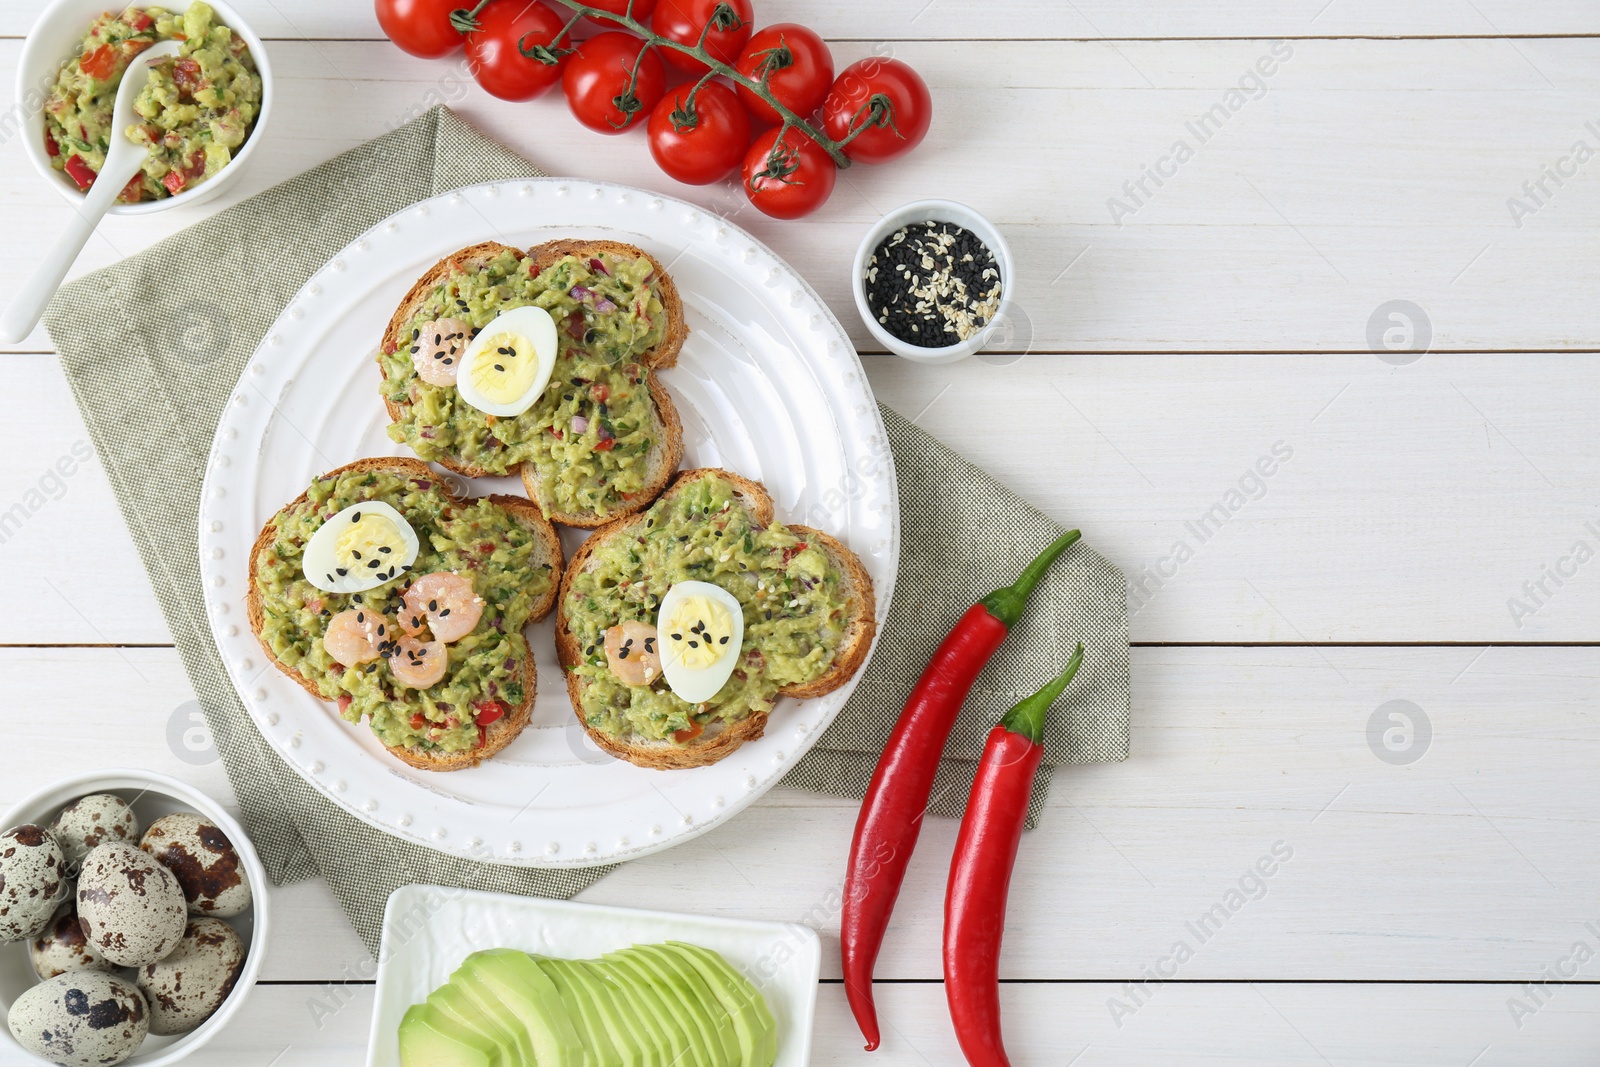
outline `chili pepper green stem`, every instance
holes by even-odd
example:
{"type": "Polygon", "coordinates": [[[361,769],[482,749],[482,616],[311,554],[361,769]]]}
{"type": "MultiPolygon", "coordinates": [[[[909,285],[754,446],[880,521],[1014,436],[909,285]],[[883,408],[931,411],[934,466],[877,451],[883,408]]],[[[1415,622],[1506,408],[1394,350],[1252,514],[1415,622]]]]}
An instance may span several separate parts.
{"type": "MultiPolygon", "coordinates": [[[[828,137],[823,131],[793,111],[775,97],[767,85],[745,76],[734,67],[712,56],[703,45],[686,45],[658,34],[632,16],[630,2],[628,14],[620,15],[574,0],[559,0],[562,4],[580,15],[589,15],[624,28],[642,37],[647,46],[678,51],[695,59],[711,70],[750,90],[771,106],[783,119],[783,126],[796,128],[824,149],[840,169],[848,168],[852,161],[842,152],[841,144],[828,137]]],[[[624,95],[631,92],[637,75],[637,64],[624,95]]],[[[472,10],[473,15],[485,5],[480,4],[472,10]]]]}
{"type": "Polygon", "coordinates": [[[1035,745],[1042,745],[1046,719],[1050,708],[1073,678],[1082,664],[1084,646],[1079,642],[1066,668],[1059,676],[1035,694],[1019,702],[1001,718],[999,725],[1009,731],[1025,737],[1035,745]]]}
{"type": "Polygon", "coordinates": [[[997,619],[1009,628],[1015,625],[1024,610],[1027,598],[1033,589],[1057,558],[1081,537],[1081,531],[1074,529],[1059,536],[1033,560],[1012,585],[998,589],[983,599],[982,604],[997,619]]]}

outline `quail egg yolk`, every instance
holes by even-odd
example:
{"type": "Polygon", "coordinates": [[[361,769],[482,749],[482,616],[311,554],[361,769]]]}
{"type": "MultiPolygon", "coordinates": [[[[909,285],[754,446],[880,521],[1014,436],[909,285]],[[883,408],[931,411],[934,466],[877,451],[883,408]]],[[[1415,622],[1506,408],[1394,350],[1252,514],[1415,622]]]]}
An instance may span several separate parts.
{"type": "Polygon", "coordinates": [[[390,518],[382,514],[369,513],[356,515],[346,528],[339,533],[333,547],[334,556],[341,573],[357,572],[361,569],[386,570],[395,558],[403,559],[407,551],[407,544],[400,530],[390,518]]]}
{"type": "Polygon", "coordinates": [[[529,339],[515,332],[507,331],[490,338],[477,352],[470,367],[466,370],[478,392],[492,404],[513,405],[528,393],[539,373],[539,361],[533,344],[529,339]]]}
{"type": "Polygon", "coordinates": [[[733,629],[732,616],[724,605],[710,596],[686,596],[677,605],[667,621],[668,645],[674,658],[686,668],[702,670],[712,666],[727,653],[733,629]]]}

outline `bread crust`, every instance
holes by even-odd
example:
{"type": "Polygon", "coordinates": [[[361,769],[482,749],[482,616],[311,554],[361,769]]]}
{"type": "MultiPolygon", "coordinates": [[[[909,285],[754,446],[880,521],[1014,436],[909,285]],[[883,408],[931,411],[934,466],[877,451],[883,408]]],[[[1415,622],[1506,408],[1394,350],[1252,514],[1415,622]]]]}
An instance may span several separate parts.
{"type": "MultiPolygon", "coordinates": [[[[573,581],[588,565],[596,548],[612,537],[629,533],[642,517],[636,514],[615,519],[599,528],[574,553],[563,574],[556,605],[555,640],[571,704],[578,721],[598,747],[630,763],[656,769],[683,769],[707,765],[722,759],[745,742],[762,737],[769,713],[759,709],[719,730],[712,728],[684,746],[667,741],[626,741],[608,736],[590,727],[584,718],[582,704],[583,680],[570,669],[582,661],[582,647],[571,629],[565,603],[573,581]]],[[[810,699],[833,691],[847,682],[864,664],[876,632],[876,604],[871,578],[854,553],[835,538],[808,526],[790,525],[821,545],[844,575],[844,588],[850,600],[851,614],[832,669],[811,682],[780,688],[779,695],[810,699]]],[[[774,522],[774,505],[764,485],[717,467],[680,471],[660,498],[665,500],[702,477],[731,482],[739,499],[761,526],[774,522]]]]}
{"type": "MultiPolygon", "coordinates": [[[[474,766],[505,748],[530,721],[536,693],[536,670],[531,647],[521,666],[525,698],[501,719],[486,728],[484,745],[466,753],[429,752],[420,748],[385,746],[392,755],[415,768],[433,771],[452,771],[474,766]]],[[[249,558],[249,578],[246,605],[249,626],[271,664],[318,700],[327,701],[311,680],[278,659],[262,637],[264,611],[255,578],[261,555],[270,549],[275,541],[273,523],[269,518],[253,543],[249,558]]],[[[556,575],[562,573],[562,553],[558,533],[531,500],[497,493],[487,498],[508,511],[518,523],[535,535],[537,561],[550,565],[556,575]]],[[[436,488],[458,504],[470,503],[472,499],[456,495],[428,464],[418,459],[399,457],[373,457],[343,465],[319,477],[354,471],[384,470],[412,478],[426,478],[434,482],[436,488]]],[[[535,622],[549,613],[555,604],[561,582],[555,581],[547,594],[534,604],[527,622],[535,622]]],[[[303,492],[280,511],[305,503],[307,492],[303,492]]]]}
{"type": "MultiPolygon", "coordinates": [[[[661,343],[640,356],[638,363],[654,370],[674,366],[688,333],[682,298],[661,262],[644,250],[622,242],[561,239],[534,246],[525,252],[493,241],[471,245],[441,259],[415,282],[388,321],[376,359],[382,375],[383,352],[410,342],[402,330],[455,267],[472,271],[506,251],[534,261],[529,267],[535,274],[567,255],[592,256],[603,254],[649,258],[655,272],[659,296],[669,320],[661,343]]],[[[658,442],[649,455],[649,471],[644,488],[623,506],[606,515],[590,512],[557,512],[538,499],[536,479],[523,463],[515,465],[505,473],[520,473],[527,491],[552,521],[581,528],[595,528],[617,517],[638,512],[650,504],[670,480],[681,461],[683,449],[681,422],[666,387],[652,374],[648,384],[653,403],[658,442]]],[[[494,477],[497,472],[467,463],[454,455],[437,458],[437,464],[467,478],[494,477]]],[[[386,396],[382,398],[391,421],[399,423],[403,415],[401,407],[386,396]]]]}

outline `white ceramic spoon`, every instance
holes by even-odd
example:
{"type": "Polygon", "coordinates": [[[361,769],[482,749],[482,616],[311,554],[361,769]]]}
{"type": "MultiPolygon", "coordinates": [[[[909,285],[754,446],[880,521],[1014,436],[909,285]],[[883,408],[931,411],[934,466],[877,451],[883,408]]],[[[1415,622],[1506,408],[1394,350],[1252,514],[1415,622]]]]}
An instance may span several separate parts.
{"type": "Polygon", "coordinates": [[[79,206],[75,207],[76,215],[61,238],[17,294],[0,319],[0,340],[14,344],[24,339],[38,323],[44,309],[89,238],[124,187],[143,166],[148,152],[147,146],[128,139],[127,131],[135,122],[134,102],[147,84],[152,63],[177,54],[181,41],[163,41],[140,53],[126,69],[115,99],[107,160],[79,206]]]}

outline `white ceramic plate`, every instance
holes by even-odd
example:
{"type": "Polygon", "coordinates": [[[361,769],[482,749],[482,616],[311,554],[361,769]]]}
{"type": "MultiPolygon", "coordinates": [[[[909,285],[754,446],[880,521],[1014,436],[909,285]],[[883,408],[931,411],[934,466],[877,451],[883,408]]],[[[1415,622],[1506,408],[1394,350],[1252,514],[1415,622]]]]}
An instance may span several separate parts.
{"type": "MultiPolygon", "coordinates": [[[[379,372],[370,354],[398,302],[424,270],[452,251],[490,238],[521,249],[558,237],[609,238],[638,244],[666,264],[682,294],[691,331],[676,368],[661,373],[683,417],[687,466],[720,466],[762,482],[773,496],[779,520],[810,524],[842,538],[859,556],[874,581],[880,625],[890,605],[899,552],[898,494],[884,428],[854,348],[826,305],[785,263],[739,228],[688,203],[617,185],[547,179],[488,183],[424,201],[379,224],[331,260],[295,297],[251,360],[221,419],[209,461],[200,516],[199,547],[207,609],[218,648],[245,706],[268,741],[298,773],[340,806],[382,830],[438,850],[500,864],[582,867],[647,854],[706,831],[750,803],[795,764],[840,709],[854,684],[819,699],[780,702],[763,736],[710,767],[675,771],[648,771],[614,759],[594,747],[574,718],[555,657],[550,620],[528,629],[540,673],[533,722],[511,746],[478,768],[448,773],[418,772],[387,754],[365,725],[350,725],[268,664],[244,617],[248,552],[262,524],[324,471],[365,456],[406,454],[384,435],[388,420],[378,396],[379,372]]],[[[500,479],[471,486],[473,492],[523,492],[519,481],[500,479]]],[[[569,556],[581,532],[565,531],[569,556]]]]}
{"type": "Polygon", "coordinates": [[[753,983],[766,999],[779,1027],[776,1067],[803,1067],[808,1064],[820,962],[820,941],[815,931],[801,924],[718,918],[647,911],[414,884],[395,890],[386,907],[367,1066],[399,1067],[397,1032],[404,1012],[445,982],[470,952],[495,948],[512,948],[547,956],[588,959],[634,944],[680,940],[718,951],[753,983]]]}

